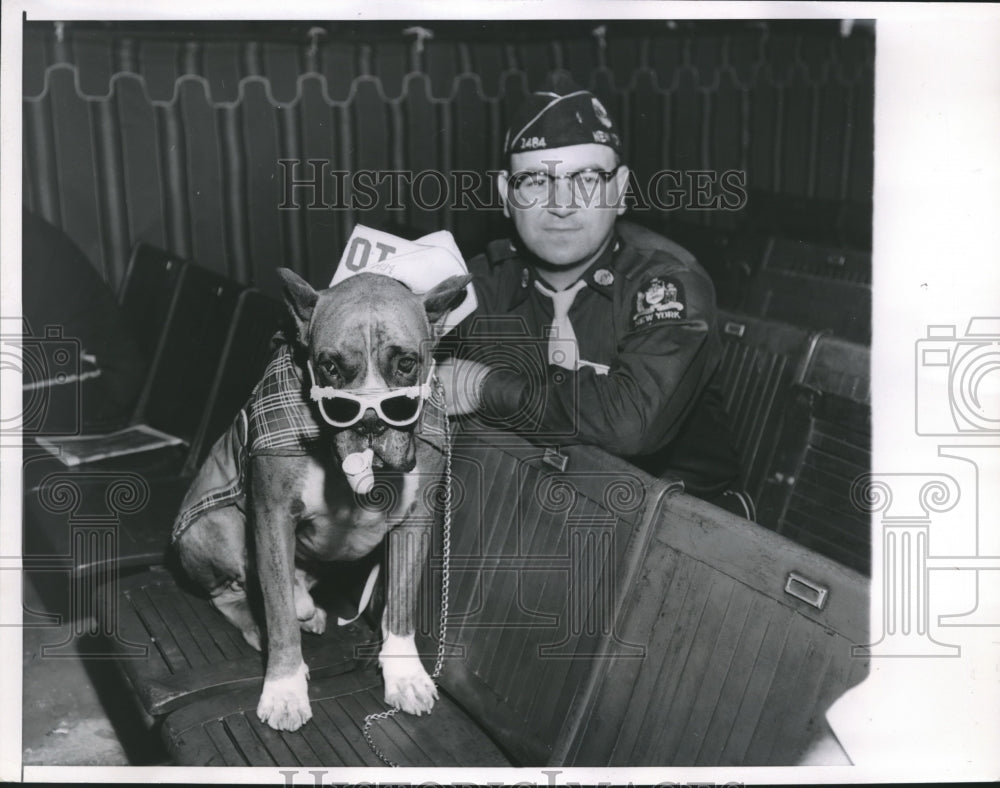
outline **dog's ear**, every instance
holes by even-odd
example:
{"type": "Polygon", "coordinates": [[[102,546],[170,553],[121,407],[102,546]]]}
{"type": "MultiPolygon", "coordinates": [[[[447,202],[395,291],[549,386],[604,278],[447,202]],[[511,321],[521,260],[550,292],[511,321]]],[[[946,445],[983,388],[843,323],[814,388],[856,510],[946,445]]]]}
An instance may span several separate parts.
{"type": "Polygon", "coordinates": [[[318,294],[309,284],[290,269],[281,267],[276,270],[282,280],[285,301],[291,315],[295,321],[300,342],[304,342],[307,328],[318,299],[318,294]]]}
{"type": "Polygon", "coordinates": [[[447,312],[461,304],[467,295],[466,290],[467,285],[472,281],[472,274],[465,275],[455,275],[441,282],[423,296],[423,304],[431,325],[435,327],[438,322],[447,312]]]}

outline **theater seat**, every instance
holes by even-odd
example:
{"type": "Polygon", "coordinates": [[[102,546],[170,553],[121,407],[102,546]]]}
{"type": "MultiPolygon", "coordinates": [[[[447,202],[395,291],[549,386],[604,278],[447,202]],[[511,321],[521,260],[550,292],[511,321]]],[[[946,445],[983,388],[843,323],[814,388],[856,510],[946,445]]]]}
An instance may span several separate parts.
{"type": "Polygon", "coordinates": [[[761,519],[780,533],[861,573],[870,574],[871,551],[869,514],[852,505],[851,486],[857,477],[871,470],[871,429],[869,351],[867,347],[829,336],[820,339],[814,355],[800,383],[794,386],[758,504],[761,519]]]}
{"type": "MultiPolygon", "coordinates": [[[[741,468],[740,486],[749,494],[755,503],[759,501],[792,384],[801,378],[815,347],[816,337],[804,329],[776,321],[764,320],[732,312],[719,313],[719,323],[723,346],[723,355],[718,374],[741,468]]],[[[758,511],[758,522],[769,524],[758,511]]]]}

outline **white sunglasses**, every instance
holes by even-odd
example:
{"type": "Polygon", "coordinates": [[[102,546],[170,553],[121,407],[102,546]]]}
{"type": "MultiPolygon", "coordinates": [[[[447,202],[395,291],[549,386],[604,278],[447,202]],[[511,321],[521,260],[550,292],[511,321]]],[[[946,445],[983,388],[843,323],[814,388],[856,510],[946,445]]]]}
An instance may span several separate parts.
{"type": "Polygon", "coordinates": [[[380,419],[391,426],[401,427],[413,424],[420,416],[424,400],[431,395],[431,381],[436,366],[432,359],[426,382],[422,384],[408,387],[383,389],[378,391],[358,393],[329,386],[317,386],[315,373],[310,359],[307,364],[311,380],[310,398],[317,403],[321,415],[329,425],[339,428],[350,427],[360,421],[369,407],[373,409],[380,419]]]}

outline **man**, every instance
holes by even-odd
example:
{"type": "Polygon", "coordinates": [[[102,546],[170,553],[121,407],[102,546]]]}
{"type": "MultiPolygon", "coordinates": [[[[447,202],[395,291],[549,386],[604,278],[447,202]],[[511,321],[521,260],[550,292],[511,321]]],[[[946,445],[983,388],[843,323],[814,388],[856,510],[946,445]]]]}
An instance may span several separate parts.
{"type": "Polygon", "coordinates": [[[687,251],[660,235],[620,220],[630,171],[620,161],[621,141],[615,124],[597,98],[556,74],[542,90],[530,95],[511,120],[504,147],[510,166],[497,177],[505,213],[516,229],[516,239],[497,241],[469,263],[479,303],[475,315],[463,324],[459,355],[468,360],[443,365],[441,376],[458,401],[457,412],[476,410],[490,424],[507,424],[546,443],[597,445],[656,475],[680,476],[690,493],[719,502],[739,472],[714,375],[721,357],[713,282],[687,251]],[[527,355],[534,348],[543,358],[540,368],[526,355],[516,358],[511,351],[516,344],[527,355]]]}

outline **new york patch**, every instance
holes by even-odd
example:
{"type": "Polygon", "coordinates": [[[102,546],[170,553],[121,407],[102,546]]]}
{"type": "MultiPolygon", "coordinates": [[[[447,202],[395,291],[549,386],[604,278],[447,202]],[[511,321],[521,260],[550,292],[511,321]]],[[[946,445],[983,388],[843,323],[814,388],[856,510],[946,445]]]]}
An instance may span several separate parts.
{"type": "Polygon", "coordinates": [[[684,319],[686,306],[683,286],[681,282],[671,277],[660,276],[652,278],[638,291],[631,320],[631,328],[636,329],[656,324],[664,321],[684,319]]]}

